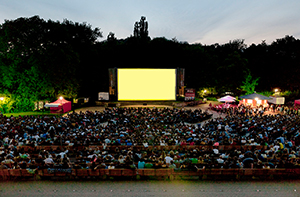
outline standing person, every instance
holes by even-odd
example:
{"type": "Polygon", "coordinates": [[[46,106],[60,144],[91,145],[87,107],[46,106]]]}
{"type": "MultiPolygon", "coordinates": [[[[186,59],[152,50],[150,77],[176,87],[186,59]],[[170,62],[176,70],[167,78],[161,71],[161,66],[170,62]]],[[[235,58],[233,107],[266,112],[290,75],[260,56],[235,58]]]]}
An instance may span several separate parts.
{"type": "Polygon", "coordinates": [[[170,161],[173,161],[173,158],[170,157],[170,154],[167,154],[167,155],[164,159],[167,165],[168,165],[172,162],[170,161]]]}

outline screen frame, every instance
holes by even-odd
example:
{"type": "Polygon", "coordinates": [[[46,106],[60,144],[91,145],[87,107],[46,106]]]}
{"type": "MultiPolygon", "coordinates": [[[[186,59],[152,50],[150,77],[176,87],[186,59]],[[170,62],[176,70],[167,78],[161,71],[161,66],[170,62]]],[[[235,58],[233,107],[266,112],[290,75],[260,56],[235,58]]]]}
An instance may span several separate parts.
{"type": "Polygon", "coordinates": [[[143,101],[176,101],[177,99],[177,93],[178,77],[178,68],[116,68],[116,78],[117,82],[116,85],[117,101],[138,101],[136,102],[143,101]],[[124,99],[120,100],[119,97],[119,85],[118,87],[119,81],[119,72],[118,70],[120,69],[125,69],[130,70],[130,69],[134,70],[141,69],[139,70],[147,69],[151,69],[156,70],[163,69],[174,70],[175,72],[175,90],[174,95],[175,93],[175,99],[169,100],[171,99],[167,100],[168,99],[164,100],[146,100],[148,99],[142,100],[122,100],[124,99]]]}

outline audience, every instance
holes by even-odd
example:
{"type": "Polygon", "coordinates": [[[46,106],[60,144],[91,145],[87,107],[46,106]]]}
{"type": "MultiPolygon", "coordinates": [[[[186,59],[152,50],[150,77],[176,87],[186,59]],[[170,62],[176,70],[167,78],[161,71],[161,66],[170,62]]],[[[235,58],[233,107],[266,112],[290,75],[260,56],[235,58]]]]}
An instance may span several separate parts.
{"type": "Polygon", "coordinates": [[[59,168],[65,169],[69,168],[80,169],[113,169],[122,168],[135,169],[152,168],[172,168],[186,170],[194,170],[206,168],[292,168],[299,167],[299,115],[293,112],[263,115],[268,109],[259,108],[255,110],[245,106],[241,105],[234,107],[229,107],[223,110],[224,116],[210,120],[211,115],[199,109],[193,110],[162,108],[107,108],[103,111],[72,113],[62,117],[52,116],[31,116],[7,117],[0,114],[0,138],[1,142],[0,157],[0,169],[36,169],[59,168]],[[242,145],[240,149],[228,150],[224,151],[221,147],[229,145],[242,145]],[[59,148],[46,150],[36,149],[45,145],[60,145],[59,148]],[[24,146],[31,146],[30,152],[25,152],[24,146]],[[92,145],[98,146],[95,148],[88,148],[92,145]]]}

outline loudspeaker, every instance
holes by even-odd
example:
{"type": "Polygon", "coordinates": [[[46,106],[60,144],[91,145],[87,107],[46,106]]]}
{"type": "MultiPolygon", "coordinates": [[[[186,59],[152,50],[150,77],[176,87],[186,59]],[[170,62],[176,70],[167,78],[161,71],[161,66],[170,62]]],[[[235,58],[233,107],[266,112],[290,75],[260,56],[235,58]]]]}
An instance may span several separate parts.
{"type": "Polygon", "coordinates": [[[147,103],[143,103],[144,106],[147,106],[147,103]]]}

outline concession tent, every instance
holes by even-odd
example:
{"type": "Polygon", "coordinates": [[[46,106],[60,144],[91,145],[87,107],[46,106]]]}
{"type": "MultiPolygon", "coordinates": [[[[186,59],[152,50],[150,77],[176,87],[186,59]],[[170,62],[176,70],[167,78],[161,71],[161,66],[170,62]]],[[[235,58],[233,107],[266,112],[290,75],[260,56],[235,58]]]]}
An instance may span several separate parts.
{"type": "Polygon", "coordinates": [[[300,106],[300,99],[294,101],[294,106],[297,108],[299,108],[300,106]]]}
{"type": "Polygon", "coordinates": [[[236,100],[236,98],[228,95],[223,97],[222,97],[219,99],[217,100],[220,102],[228,102],[229,103],[237,101],[236,100]]]}
{"type": "Polygon", "coordinates": [[[266,97],[266,96],[255,93],[251,94],[242,96],[239,97],[243,100],[240,101],[240,104],[249,105],[255,107],[261,105],[265,106],[269,104],[266,102],[272,98],[266,97]]]}
{"type": "Polygon", "coordinates": [[[63,98],[62,98],[60,99],[59,99],[54,102],[46,104],[44,107],[50,107],[50,113],[65,113],[69,111],[71,111],[71,105],[72,107],[71,101],[68,101],[63,98]]]}

